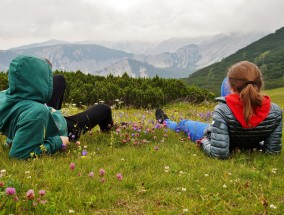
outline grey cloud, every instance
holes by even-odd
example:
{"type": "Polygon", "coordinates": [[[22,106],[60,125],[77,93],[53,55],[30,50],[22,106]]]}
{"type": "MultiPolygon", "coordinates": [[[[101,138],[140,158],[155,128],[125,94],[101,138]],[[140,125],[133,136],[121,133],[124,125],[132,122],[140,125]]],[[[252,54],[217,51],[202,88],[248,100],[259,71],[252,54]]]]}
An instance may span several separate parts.
{"type": "Polygon", "coordinates": [[[103,0],[23,0],[19,1],[13,0],[1,0],[0,27],[0,49],[10,48],[10,47],[52,39],[58,39],[71,41],[88,40],[160,40],[172,37],[192,37],[204,35],[222,33],[227,33],[239,31],[273,31],[283,26],[283,16],[284,0],[278,0],[174,0],[135,0],[103,0]]]}

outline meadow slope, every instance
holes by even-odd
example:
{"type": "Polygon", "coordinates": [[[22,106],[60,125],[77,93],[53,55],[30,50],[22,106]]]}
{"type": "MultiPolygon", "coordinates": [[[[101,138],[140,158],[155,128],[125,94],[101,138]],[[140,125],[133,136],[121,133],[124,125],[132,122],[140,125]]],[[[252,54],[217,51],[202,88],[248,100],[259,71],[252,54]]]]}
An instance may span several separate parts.
{"type": "MultiPolygon", "coordinates": [[[[119,126],[108,134],[99,132],[97,127],[91,132],[84,134],[79,142],[71,144],[66,152],[60,153],[50,156],[44,155],[39,158],[22,161],[15,160],[8,158],[9,149],[1,144],[0,151],[0,214],[282,214],[284,210],[284,166],[284,154],[276,156],[267,156],[258,151],[244,153],[236,152],[227,160],[219,160],[208,157],[201,151],[183,133],[170,131],[156,122],[154,118],[154,109],[113,109],[114,120],[119,123],[127,121],[127,125],[119,126]],[[6,195],[7,187],[15,188],[16,194],[6,195]]],[[[184,118],[188,118],[210,122],[213,109],[215,104],[206,103],[198,105],[183,103],[176,103],[163,107],[169,117],[177,121],[184,118]]],[[[283,89],[279,89],[265,92],[283,108],[283,89]]],[[[75,107],[64,107],[65,114],[77,112],[75,107]]]]}

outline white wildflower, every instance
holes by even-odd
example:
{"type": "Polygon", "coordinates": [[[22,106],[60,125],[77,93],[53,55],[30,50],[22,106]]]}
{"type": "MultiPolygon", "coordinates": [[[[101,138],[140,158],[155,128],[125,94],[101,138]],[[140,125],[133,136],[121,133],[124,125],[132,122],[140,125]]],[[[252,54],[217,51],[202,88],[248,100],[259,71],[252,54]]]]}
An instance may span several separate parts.
{"type": "Polygon", "coordinates": [[[182,212],[187,213],[188,211],[188,209],[186,208],[182,210],[184,211],[182,212]]]}
{"type": "Polygon", "coordinates": [[[179,176],[184,175],[186,173],[183,171],[179,171],[179,176]]]}
{"type": "Polygon", "coordinates": [[[0,172],[0,178],[4,176],[5,176],[6,172],[5,168],[4,170],[3,168],[0,172]]]}
{"type": "Polygon", "coordinates": [[[272,205],[271,203],[270,208],[274,209],[278,208],[273,204],[272,205]]]}
{"type": "Polygon", "coordinates": [[[276,174],[277,170],[277,168],[272,168],[271,171],[272,173],[276,174]]]}
{"type": "Polygon", "coordinates": [[[205,177],[208,177],[209,175],[210,174],[205,174],[205,177]]]}
{"type": "Polygon", "coordinates": [[[165,166],[164,169],[164,170],[167,174],[170,170],[170,167],[169,166],[165,166]]]}
{"type": "Polygon", "coordinates": [[[225,185],[224,183],[223,188],[225,188],[226,190],[227,186],[226,183],[225,185]]]}

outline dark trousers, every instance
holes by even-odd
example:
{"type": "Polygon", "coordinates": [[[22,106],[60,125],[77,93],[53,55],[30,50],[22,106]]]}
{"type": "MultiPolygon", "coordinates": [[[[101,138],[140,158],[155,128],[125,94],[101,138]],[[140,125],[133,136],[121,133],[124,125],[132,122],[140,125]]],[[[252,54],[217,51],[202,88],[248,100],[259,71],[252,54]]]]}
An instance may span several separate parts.
{"type": "MultiPolygon", "coordinates": [[[[65,117],[66,121],[67,121],[68,133],[72,138],[79,138],[81,132],[85,133],[88,130],[90,130],[97,125],[99,125],[102,131],[107,131],[113,126],[113,122],[111,109],[109,105],[103,104],[98,104],[92,106],[87,110],[72,116],[65,117]]],[[[66,81],[64,77],[60,75],[54,75],[53,80],[53,92],[51,100],[46,104],[51,107],[57,110],[61,109],[63,98],[66,87],[66,81]]]]}

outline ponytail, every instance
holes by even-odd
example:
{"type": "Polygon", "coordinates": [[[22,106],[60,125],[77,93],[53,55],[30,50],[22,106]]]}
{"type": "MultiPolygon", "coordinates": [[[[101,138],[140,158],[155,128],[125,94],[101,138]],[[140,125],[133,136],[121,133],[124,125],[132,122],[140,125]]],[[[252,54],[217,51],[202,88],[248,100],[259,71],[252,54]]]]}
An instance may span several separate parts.
{"type": "Polygon", "coordinates": [[[243,116],[244,118],[247,125],[250,119],[253,115],[256,108],[261,106],[262,104],[263,96],[259,93],[254,85],[245,83],[246,86],[243,89],[240,93],[240,97],[244,107],[243,114],[243,116]]]}
{"type": "Polygon", "coordinates": [[[243,111],[243,116],[247,124],[254,113],[256,109],[262,105],[263,96],[260,93],[260,89],[262,86],[263,81],[262,80],[262,76],[261,72],[258,67],[254,64],[247,61],[243,61],[234,65],[229,69],[228,74],[229,83],[232,89],[236,92],[240,94],[240,98],[243,103],[244,110],[243,111]]]}

